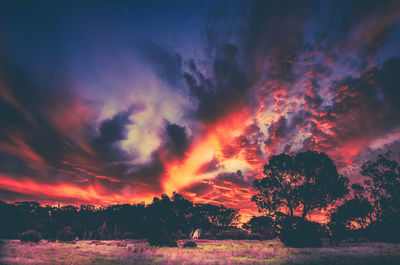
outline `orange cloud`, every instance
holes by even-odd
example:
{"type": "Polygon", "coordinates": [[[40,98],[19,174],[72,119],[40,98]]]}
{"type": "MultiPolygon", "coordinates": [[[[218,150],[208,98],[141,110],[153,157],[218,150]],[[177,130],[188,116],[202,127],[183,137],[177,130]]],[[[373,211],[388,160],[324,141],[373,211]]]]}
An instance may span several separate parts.
{"type": "Polygon", "coordinates": [[[205,174],[201,175],[197,175],[201,166],[215,158],[220,161],[224,161],[223,147],[229,143],[235,137],[242,132],[246,125],[249,115],[248,110],[243,108],[234,113],[229,114],[214,125],[210,126],[209,127],[204,137],[197,141],[183,161],[166,161],[166,177],[163,183],[164,190],[168,195],[174,191],[178,191],[183,187],[200,180],[213,177],[212,175],[205,174]]]}

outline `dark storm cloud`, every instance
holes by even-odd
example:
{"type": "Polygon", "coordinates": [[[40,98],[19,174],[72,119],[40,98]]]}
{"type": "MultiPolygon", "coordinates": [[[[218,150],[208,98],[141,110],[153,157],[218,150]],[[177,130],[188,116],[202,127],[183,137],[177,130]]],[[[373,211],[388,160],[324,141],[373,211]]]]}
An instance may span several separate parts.
{"type": "Polygon", "coordinates": [[[298,74],[293,69],[294,62],[299,55],[302,48],[303,30],[304,22],[310,10],[309,4],[313,1],[280,1],[276,2],[266,1],[253,1],[247,9],[247,15],[237,15],[241,12],[232,12],[228,9],[222,9],[218,12],[212,13],[205,28],[206,42],[205,46],[208,55],[207,64],[211,71],[206,73],[200,70],[197,64],[205,64],[194,60],[187,60],[187,70],[182,73],[181,58],[176,53],[161,46],[152,44],[145,48],[148,61],[152,63],[155,73],[169,84],[175,85],[179,79],[183,76],[190,96],[197,108],[192,118],[207,123],[214,122],[229,113],[255,100],[249,92],[255,84],[266,79],[264,67],[268,69],[268,78],[279,79],[280,84],[292,82],[296,79],[298,74]],[[232,25],[241,24],[239,29],[233,27],[226,22],[237,18],[240,22],[232,25]],[[231,43],[231,37],[221,31],[230,32],[237,35],[237,39],[231,43]]]}
{"type": "Polygon", "coordinates": [[[251,8],[245,34],[241,37],[246,63],[249,67],[254,67],[252,78],[259,78],[260,71],[264,71],[263,65],[269,68],[269,77],[278,79],[282,82],[292,82],[296,79],[296,75],[293,69],[293,63],[300,54],[303,43],[303,29],[304,23],[309,14],[312,1],[254,1],[251,8]]]}
{"type": "Polygon", "coordinates": [[[128,159],[130,156],[120,149],[116,144],[120,141],[126,139],[127,130],[127,126],[133,124],[133,121],[129,117],[145,109],[145,106],[139,104],[135,104],[128,108],[128,110],[120,112],[111,118],[103,121],[100,126],[99,131],[99,136],[93,139],[92,146],[95,151],[103,158],[104,162],[114,162],[128,159]]]}
{"type": "Polygon", "coordinates": [[[233,12],[234,16],[228,11],[218,13],[209,20],[213,22],[206,26],[206,37],[210,60],[212,74],[208,76],[199,71],[192,60],[189,64],[189,71],[185,72],[184,76],[191,96],[197,104],[196,118],[202,121],[212,122],[232,111],[238,109],[244,105],[250,106],[256,99],[251,91],[255,85],[270,80],[276,81],[274,86],[266,88],[271,91],[281,89],[289,89],[300,74],[298,70],[294,69],[294,65],[303,50],[303,44],[304,35],[303,30],[304,24],[311,13],[313,1],[253,1],[239,12],[233,12]],[[236,19],[242,24],[237,28],[233,28],[225,22],[236,19]],[[235,41],[231,42],[231,35],[236,35],[235,41]],[[225,20],[217,24],[218,20],[225,20]],[[226,34],[221,31],[230,32],[226,34]]]}
{"type": "Polygon", "coordinates": [[[348,138],[353,138],[362,133],[366,136],[377,136],[381,133],[386,132],[400,125],[399,117],[400,113],[400,107],[398,103],[400,100],[400,93],[398,88],[400,87],[400,58],[392,58],[384,63],[382,68],[375,67],[365,73],[359,78],[347,78],[338,82],[331,88],[334,93],[336,93],[335,102],[328,111],[329,114],[335,114],[333,119],[338,125],[342,125],[342,129],[338,133],[338,141],[348,138]]]}
{"type": "Polygon", "coordinates": [[[186,132],[186,128],[180,126],[176,124],[171,123],[167,121],[166,124],[166,134],[167,138],[166,143],[165,143],[170,152],[174,155],[179,157],[183,157],[189,146],[190,142],[186,132]]]}
{"type": "Polygon", "coordinates": [[[246,76],[238,64],[238,50],[236,46],[232,44],[226,43],[217,48],[216,56],[212,63],[212,77],[207,77],[197,69],[196,65],[192,61],[190,64],[190,72],[185,72],[184,76],[190,95],[194,100],[197,105],[197,110],[194,117],[206,123],[213,122],[222,116],[239,107],[246,101],[246,92],[250,89],[250,84],[246,76]]]}
{"type": "Polygon", "coordinates": [[[393,32],[398,26],[398,20],[400,12],[400,5],[398,1],[371,1],[355,0],[346,2],[342,1],[320,2],[315,9],[314,17],[311,21],[314,28],[312,32],[313,36],[313,42],[307,44],[307,49],[311,50],[324,52],[325,56],[333,61],[340,60],[342,63],[359,71],[366,70],[375,59],[390,38],[393,32]],[[340,58],[345,53],[347,56],[340,58]]]}

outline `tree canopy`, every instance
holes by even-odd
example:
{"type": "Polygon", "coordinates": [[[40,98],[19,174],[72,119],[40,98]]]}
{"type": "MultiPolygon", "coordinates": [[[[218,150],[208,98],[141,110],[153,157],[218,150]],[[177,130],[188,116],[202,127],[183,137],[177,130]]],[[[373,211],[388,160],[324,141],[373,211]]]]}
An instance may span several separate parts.
{"type": "Polygon", "coordinates": [[[254,180],[254,187],[259,192],[251,198],[257,205],[260,212],[270,216],[283,215],[295,216],[299,215],[304,218],[311,212],[316,209],[324,209],[336,200],[341,198],[348,193],[348,178],[339,174],[335,165],[328,155],[311,150],[294,155],[282,154],[269,157],[269,161],[265,164],[263,173],[266,177],[254,180]]]}

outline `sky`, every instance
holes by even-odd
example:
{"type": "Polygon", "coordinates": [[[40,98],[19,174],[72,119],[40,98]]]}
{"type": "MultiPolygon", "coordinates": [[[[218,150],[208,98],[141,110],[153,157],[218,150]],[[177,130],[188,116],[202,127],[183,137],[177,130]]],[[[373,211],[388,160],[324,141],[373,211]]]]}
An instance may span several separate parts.
{"type": "Polygon", "coordinates": [[[270,156],[282,153],[294,154],[308,149],[327,153],[334,161],[340,172],[350,178],[351,183],[363,181],[359,171],[362,163],[390,150],[396,156],[400,151],[400,2],[364,0],[346,1],[197,1],[185,0],[153,1],[34,1],[6,0],[0,2],[0,200],[9,202],[33,200],[46,204],[105,204],[151,202],[153,197],[178,192],[196,203],[209,203],[237,208],[245,219],[258,212],[256,206],[250,199],[255,192],[252,186],[254,179],[262,177],[262,168],[270,156]]]}

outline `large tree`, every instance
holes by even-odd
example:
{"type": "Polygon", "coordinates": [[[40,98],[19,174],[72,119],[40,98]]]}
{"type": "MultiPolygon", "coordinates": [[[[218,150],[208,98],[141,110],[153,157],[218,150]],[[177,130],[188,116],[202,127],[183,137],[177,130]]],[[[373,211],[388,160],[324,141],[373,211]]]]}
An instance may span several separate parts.
{"type": "Polygon", "coordinates": [[[362,165],[361,174],[367,178],[365,181],[365,185],[373,202],[375,209],[375,217],[378,222],[387,221],[390,219],[400,220],[400,166],[397,161],[389,159],[391,153],[390,152],[378,156],[377,160],[373,161],[368,161],[362,165]]]}
{"type": "Polygon", "coordinates": [[[265,178],[254,180],[254,187],[259,192],[252,197],[252,201],[256,202],[260,212],[272,216],[280,215],[297,216],[304,218],[312,211],[318,209],[326,209],[330,204],[344,196],[348,191],[348,178],[339,174],[333,161],[324,153],[309,150],[293,156],[287,154],[283,154],[272,156],[264,167],[264,172],[265,178]]]}

